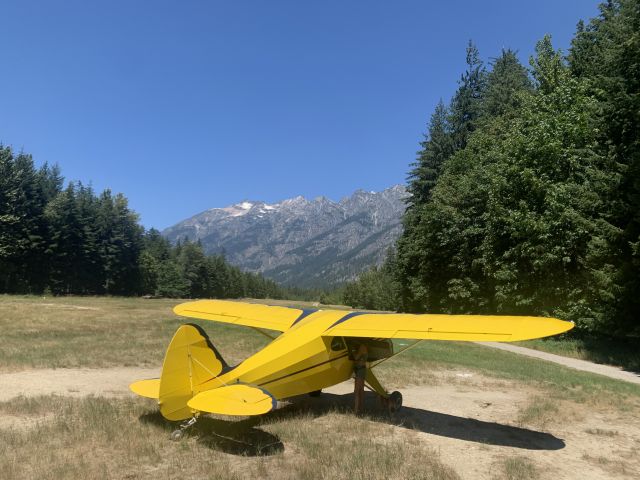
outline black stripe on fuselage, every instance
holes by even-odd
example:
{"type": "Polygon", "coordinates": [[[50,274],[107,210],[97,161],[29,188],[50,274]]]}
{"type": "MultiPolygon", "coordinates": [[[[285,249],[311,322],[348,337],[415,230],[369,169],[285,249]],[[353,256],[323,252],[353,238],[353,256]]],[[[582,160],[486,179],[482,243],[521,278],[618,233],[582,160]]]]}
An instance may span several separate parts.
{"type": "Polygon", "coordinates": [[[347,353],[331,359],[321,362],[317,364],[300,370],[289,374],[284,375],[278,378],[259,384],[258,386],[263,386],[289,377],[306,371],[320,366],[343,358],[348,356],[348,351],[347,353]]]}

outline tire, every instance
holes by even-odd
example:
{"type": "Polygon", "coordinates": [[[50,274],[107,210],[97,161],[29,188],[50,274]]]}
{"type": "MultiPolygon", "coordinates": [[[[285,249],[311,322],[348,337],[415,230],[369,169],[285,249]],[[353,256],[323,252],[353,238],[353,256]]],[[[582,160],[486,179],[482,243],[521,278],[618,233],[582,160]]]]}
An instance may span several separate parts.
{"type": "Polygon", "coordinates": [[[395,391],[390,394],[388,401],[389,413],[395,413],[399,411],[402,407],[403,400],[401,392],[395,391]]]}
{"type": "Polygon", "coordinates": [[[170,435],[170,440],[174,441],[178,441],[181,440],[184,434],[183,430],[179,429],[178,430],[174,430],[170,435]]]}

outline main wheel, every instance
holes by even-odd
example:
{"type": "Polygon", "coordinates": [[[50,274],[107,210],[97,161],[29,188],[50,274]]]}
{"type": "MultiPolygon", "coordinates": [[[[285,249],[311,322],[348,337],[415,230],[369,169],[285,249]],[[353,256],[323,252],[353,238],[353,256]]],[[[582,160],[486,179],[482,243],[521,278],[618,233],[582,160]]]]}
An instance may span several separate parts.
{"type": "Polygon", "coordinates": [[[402,395],[399,391],[395,391],[390,394],[388,401],[388,407],[390,413],[396,413],[401,409],[403,400],[402,395]]]}
{"type": "Polygon", "coordinates": [[[322,391],[323,390],[318,390],[310,392],[307,394],[311,397],[319,397],[321,395],[322,391]]]}

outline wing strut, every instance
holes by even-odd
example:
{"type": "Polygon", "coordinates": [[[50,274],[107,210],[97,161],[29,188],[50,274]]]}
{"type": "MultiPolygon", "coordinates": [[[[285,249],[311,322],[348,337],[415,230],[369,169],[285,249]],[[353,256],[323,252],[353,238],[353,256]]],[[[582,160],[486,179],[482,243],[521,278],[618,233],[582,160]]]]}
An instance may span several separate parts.
{"type": "Polygon", "coordinates": [[[376,362],[372,364],[369,368],[373,368],[377,366],[385,361],[398,355],[412,348],[424,340],[414,340],[414,341],[392,355],[388,357],[383,358],[376,362]]]}
{"type": "Polygon", "coordinates": [[[258,327],[250,327],[254,330],[272,340],[273,340],[278,337],[277,336],[273,336],[268,333],[262,329],[258,327]]]}

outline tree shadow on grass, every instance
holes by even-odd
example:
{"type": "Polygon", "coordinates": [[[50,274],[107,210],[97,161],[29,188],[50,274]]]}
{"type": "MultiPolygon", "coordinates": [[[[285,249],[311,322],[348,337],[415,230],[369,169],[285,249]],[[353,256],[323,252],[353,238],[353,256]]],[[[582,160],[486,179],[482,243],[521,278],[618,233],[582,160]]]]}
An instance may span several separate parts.
{"type": "MultiPolygon", "coordinates": [[[[352,414],[353,394],[340,395],[324,393],[319,397],[300,396],[292,398],[289,405],[261,416],[251,417],[239,420],[225,420],[206,416],[200,417],[195,425],[186,430],[186,435],[196,437],[199,443],[213,449],[232,454],[247,456],[257,456],[272,455],[284,451],[284,445],[277,436],[263,430],[260,426],[306,417],[316,418],[332,412],[352,414]]],[[[397,414],[389,415],[380,407],[377,396],[370,392],[365,392],[365,414],[362,418],[372,421],[414,430],[438,436],[485,444],[531,450],[558,450],[565,447],[565,442],[551,434],[503,424],[462,417],[411,407],[403,407],[397,414]]],[[[167,421],[157,412],[144,414],[139,417],[141,422],[155,425],[163,429],[167,435],[177,428],[177,423],[167,421]]]]}

